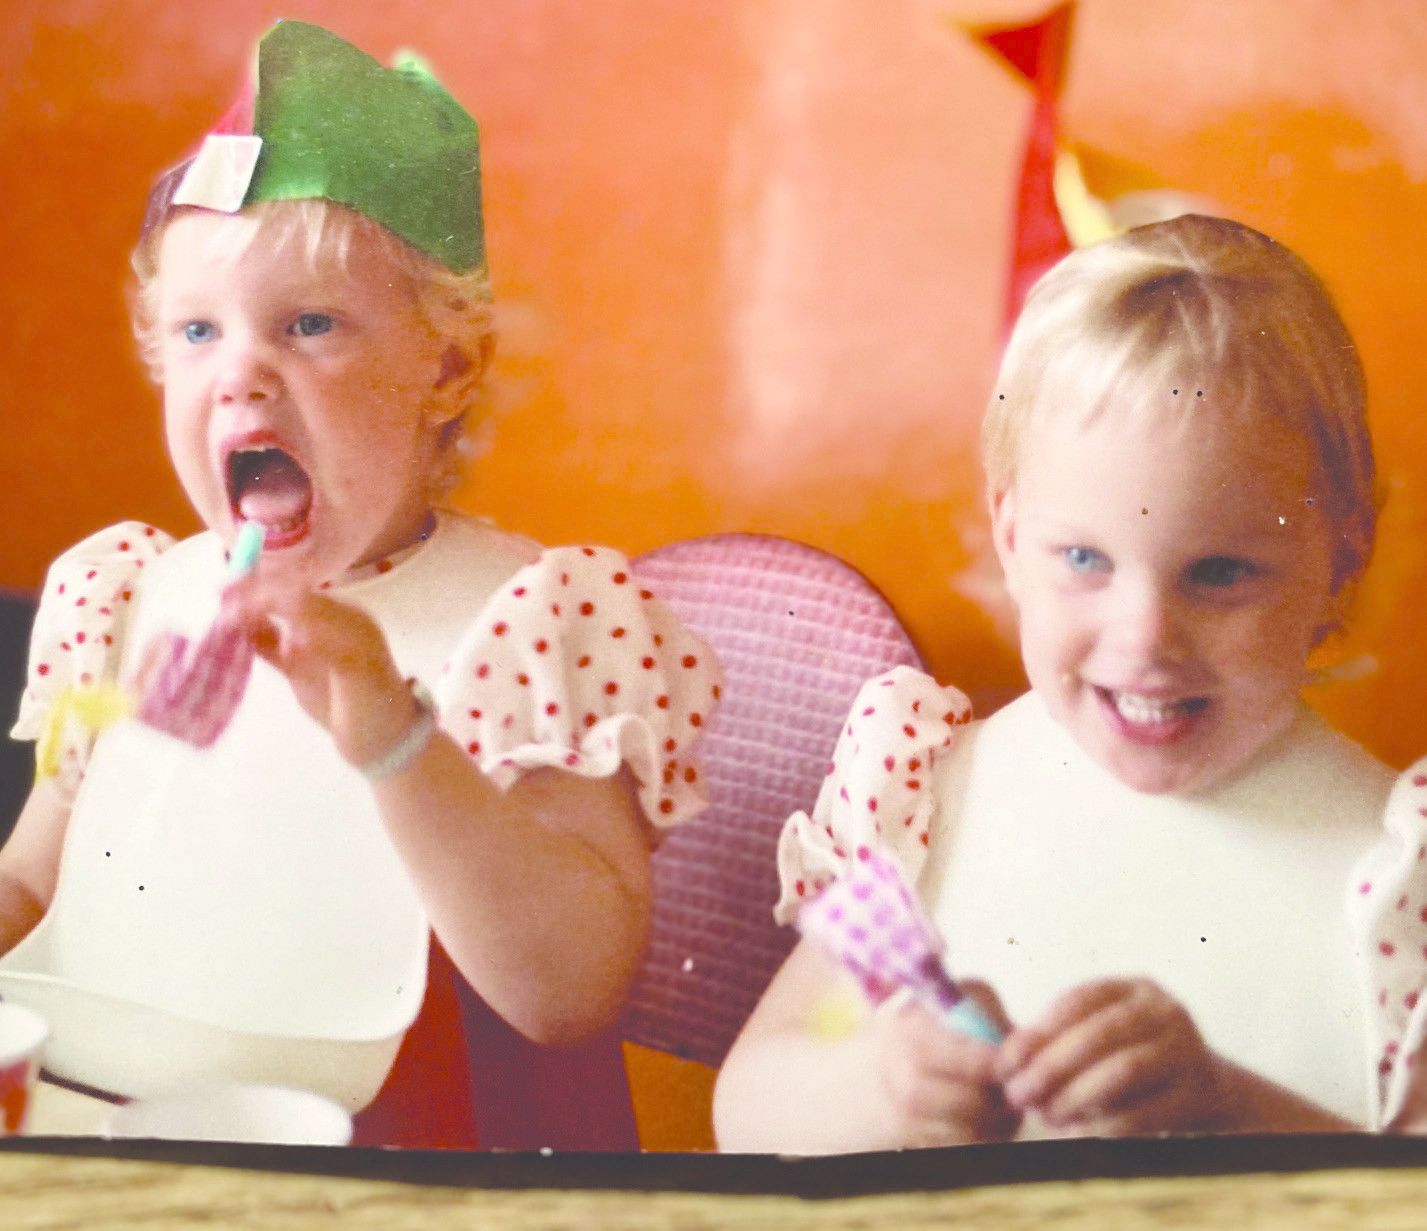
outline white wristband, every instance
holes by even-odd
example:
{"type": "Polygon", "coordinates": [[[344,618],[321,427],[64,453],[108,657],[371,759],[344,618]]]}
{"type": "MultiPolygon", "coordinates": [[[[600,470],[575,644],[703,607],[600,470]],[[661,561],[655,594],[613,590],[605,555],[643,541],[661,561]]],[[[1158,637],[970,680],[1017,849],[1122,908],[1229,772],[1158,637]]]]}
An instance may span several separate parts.
{"type": "Polygon", "coordinates": [[[432,695],[419,680],[409,679],[407,683],[416,708],[415,717],[399,741],[388,751],[376,759],[358,767],[361,773],[370,780],[377,781],[393,776],[404,768],[423,751],[437,726],[432,695]]]}

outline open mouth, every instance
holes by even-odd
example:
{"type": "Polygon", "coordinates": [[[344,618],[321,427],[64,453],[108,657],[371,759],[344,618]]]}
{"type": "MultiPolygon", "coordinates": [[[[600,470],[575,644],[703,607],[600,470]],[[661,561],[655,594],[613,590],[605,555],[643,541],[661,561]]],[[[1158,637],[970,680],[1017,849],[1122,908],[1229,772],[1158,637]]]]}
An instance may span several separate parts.
{"type": "Polygon", "coordinates": [[[268,549],[290,545],[306,536],[313,495],[311,481],[302,466],[283,449],[271,446],[251,446],[236,449],[228,455],[226,465],[227,492],[235,518],[260,523],[264,528],[264,546],[268,549]]]}
{"type": "Polygon", "coordinates": [[[1188,731],[1196,718],[1208,709],[1209,697],[1191,696],[1171,700],[1128,691],[1110,689],[1097,686],[1095,690],[1104,708],[1109,712],[1116,727],[1123,734],[1140,742],[1161,743],[1177,739],[1188,731]]]}

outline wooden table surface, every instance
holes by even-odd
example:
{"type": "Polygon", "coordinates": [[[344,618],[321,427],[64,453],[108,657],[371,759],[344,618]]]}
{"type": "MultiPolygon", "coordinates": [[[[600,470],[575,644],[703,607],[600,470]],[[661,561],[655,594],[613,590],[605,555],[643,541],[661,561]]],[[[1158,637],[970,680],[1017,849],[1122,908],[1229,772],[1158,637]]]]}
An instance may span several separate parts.
{"type": "Polygon", "coordinates": [[[1301,1154],[1308,1170],[1292,1171],[1294,1149],[1242,1140],[1225,1153],[1211,1142],[1134,1142],[1125,1156],[1105,1143],[1032,1154],[1025,1168],[1002,1146],[831,1161],[668,1156],[394,1155],[389,1152],[203,1146],[192,1143],[127,1143],[128,1157],[113,1157],[113,1143],[15,1138],[0,1144],[0,1226],[10,1231],[206,1228],[272,1231],[321,1227],[405,1231],[500,1227],[524,1231],[702,1231],[725,1227],[738,1231],[871,1231],[873,1227],[986,1229],[990,1231],[1108,1231],[1190,1227],[1219,1231],[1421,1231],[1427,1220],[1427,1144],[1321,1139],[1301,1154]],[[1044,1179],[1077,1169],[1201,1169],[1223,1164],[1228,1173],[1044,1179]],[[1267,1170],[1244,1172],[1259,1158],[1267,1170]]]}

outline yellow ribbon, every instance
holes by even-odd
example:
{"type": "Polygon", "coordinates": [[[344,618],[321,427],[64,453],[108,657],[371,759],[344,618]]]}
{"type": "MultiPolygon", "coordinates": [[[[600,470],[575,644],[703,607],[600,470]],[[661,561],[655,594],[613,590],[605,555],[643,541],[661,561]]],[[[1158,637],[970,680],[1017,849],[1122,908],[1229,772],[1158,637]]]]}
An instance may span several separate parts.
{"type": "Polygon", "coordinates": [[[112,682],[102,682],[97,684],[65,687],[56,695],[49,708],[44,727],[36,746],[36,778],[56,777],[61,770],[61,753],[68,724],[73,720],[92,736],[110,725],[132,714],[136,707],[135,697],[112,682]]]}
{"type": "Polygon", "coordinates": [[[1092,194],[1085,180],[1079,159],[1072,149],[1062,148],[1056,152],[1053,174],[1053,193],[1060,216],[1073,246],[1081,247],[1109,238],[1124,229],[1116,224],[1104,202],[1092,194]]]}

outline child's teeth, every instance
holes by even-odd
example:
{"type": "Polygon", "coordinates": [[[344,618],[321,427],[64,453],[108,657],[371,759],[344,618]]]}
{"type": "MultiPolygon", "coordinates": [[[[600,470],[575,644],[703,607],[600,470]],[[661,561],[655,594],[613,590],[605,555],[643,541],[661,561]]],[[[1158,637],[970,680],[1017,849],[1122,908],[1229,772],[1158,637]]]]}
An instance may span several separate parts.
{"type": "Polygon", "coordinates": [[[1183,701],[1171,702],[1160,702],[1140,695],[1113,691],[1112,696],[1116,709],[1127,721],[1137,724],[1165,723],[1187,712],[1188,703],[1183,701]]]}

